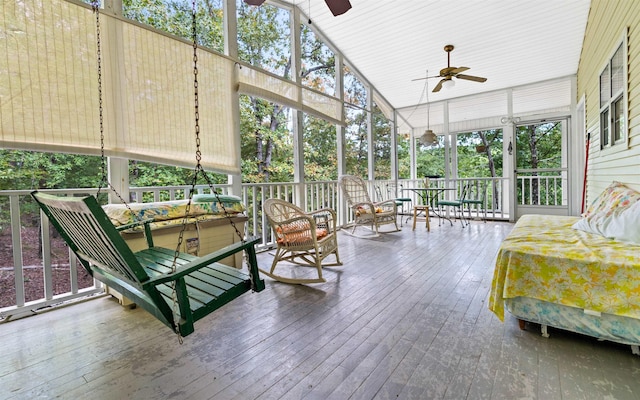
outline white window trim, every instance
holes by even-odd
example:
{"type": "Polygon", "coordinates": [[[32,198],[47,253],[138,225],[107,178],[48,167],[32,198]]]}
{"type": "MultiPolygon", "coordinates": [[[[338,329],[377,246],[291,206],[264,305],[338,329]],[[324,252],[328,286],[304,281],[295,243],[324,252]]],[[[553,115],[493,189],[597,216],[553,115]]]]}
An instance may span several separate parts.
{"type": "Polygon", "coordinates": [[[606,60],[599,70],[598,77],[598,113],[597,132],[599,140],[600,155],[607,155],[629,149],[629,139],[628,96],[628,27],[624,31],[616,42],[606,60]],[[610,65],[615,53],[621,45],[622,46],[623,72],[622,99],[624,106],[623,117],[625,121],[625,129],[621,132],[622,138],[615,143],[612,142],[613,136],[613,124],[611,120],[613,117],[613,104],[619,97],[618,93],[612,95],[606,106],[600,108],[600,76],[605,69],[610,65]],[[600,121],[601,115],[606,107],[609,111],[609,121],[610,125],[608,134],[610,140],[607,146],[603,148],[602,141],[601,123],[600,121]]]}

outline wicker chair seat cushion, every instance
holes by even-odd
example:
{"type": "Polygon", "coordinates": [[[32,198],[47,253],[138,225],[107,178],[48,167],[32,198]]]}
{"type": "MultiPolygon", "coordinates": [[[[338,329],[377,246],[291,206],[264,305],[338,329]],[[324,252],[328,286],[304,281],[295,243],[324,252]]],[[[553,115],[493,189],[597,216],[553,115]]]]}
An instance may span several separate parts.
{"type": "MultiPolygon", "coordinates": [[[[279,226],[275,228],[278,235],[277,242],[283,245],[293,245],[306,243],[312,241],[312,234],[310,225],[307,222],[302,224],[297,224],[289,226],[279,226]]],[[[318,241],[328,235],[328,230],[321,228],[316,228],[316,237],[318,241]]]]}
{"type": "MultiPolygon", "coordinates": [[[[359,206],[356,211],[356,215],[370,214],[370,208],[359,206]]],[[[376,214],[381,213],[384,211],[381,207],[376,207],[375,210],[376,214]]]]}

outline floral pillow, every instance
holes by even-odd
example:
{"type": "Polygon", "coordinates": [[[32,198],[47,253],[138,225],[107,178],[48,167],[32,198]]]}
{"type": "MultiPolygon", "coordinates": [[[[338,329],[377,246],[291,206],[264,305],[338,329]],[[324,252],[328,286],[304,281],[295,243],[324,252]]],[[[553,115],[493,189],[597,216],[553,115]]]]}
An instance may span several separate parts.
{"type": "Polygon", "coordinates": [[[590,218],[604,218],[605,216],[610,214],[619,207],[628,207],[640,199],[640,192],[637,191],[619,182],[615,181],[605,189],[589,206],[583,217],[590,218]]]}

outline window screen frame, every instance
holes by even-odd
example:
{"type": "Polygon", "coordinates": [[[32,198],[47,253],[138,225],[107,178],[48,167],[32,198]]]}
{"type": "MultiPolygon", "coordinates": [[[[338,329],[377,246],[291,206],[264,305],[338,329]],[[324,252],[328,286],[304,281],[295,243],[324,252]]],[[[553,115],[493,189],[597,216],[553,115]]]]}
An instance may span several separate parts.
{"type": "Polygon", "coordinates": [[[617,41],[606,61],[605,65],[601,68],[598,77],[599,115],[598,120],[600,135],[600,149],[606,153],[628,149],[629,128],[628,123],[628,50],[626,30],[624,35],[617,41]]]}

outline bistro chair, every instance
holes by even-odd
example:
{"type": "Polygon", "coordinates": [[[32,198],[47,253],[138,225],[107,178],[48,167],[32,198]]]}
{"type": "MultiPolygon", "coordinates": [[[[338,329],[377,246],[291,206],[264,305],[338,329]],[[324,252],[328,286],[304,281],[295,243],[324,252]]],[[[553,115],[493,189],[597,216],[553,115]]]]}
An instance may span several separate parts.
{"type": "Polygon", "coordinates": [[[463,204],[467,206],[469,218],[467,219],[471,220],[471,211],[472,205],[476,210],[476,215],[480,218],[480,211],[483,210],[484,212],[484,216],[483,220],[486,224],[487,218],[487,208],[485,205],[485,198],[486,194],[487,186],[486,182],[481,183],[477,181],[475,184],[471,183],[468,184],[467,193],[467,197],[463,200],[463,204]]]}
{"type": "MultiPolygon", "coordinates": [[[[387,183],[386,187],[388,198],[392,199],[396,202],[396,206],[400,209],[399,213],[401,216],[400,220],[401,222],[401,228],[403,224],[402,219],[402,215],[406,215],[405,205],[406,203],[409,211],[411,208],[412,199],[409,197],[398,197],[398,186],[394,183],[387,183]]],[[[402,185],[400,185],[400,190],[402,190],[402,185]]]]}
{"type": "MultiPolygon", "coordinates": [[[[465,203],[464,202],[468,188],[468,185],[465,184],[462,189],[460,197],[454,200],[440,200],[436,202],[441,211],[438,215],[439,219],[439,227],[442,218],[448,219],[447,217],[443,215],[446,207],[450,207],[453,208],[454,220],[458,215],[458,211],[460,214],[460,221],[463,229],[469,222],[465,220],[464,212],[463,208],[465,203]]],[[[449,219],[449,221],[453,226],[453,222],[449,219]]]]}

